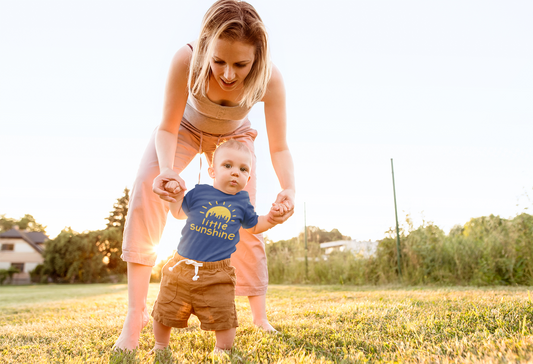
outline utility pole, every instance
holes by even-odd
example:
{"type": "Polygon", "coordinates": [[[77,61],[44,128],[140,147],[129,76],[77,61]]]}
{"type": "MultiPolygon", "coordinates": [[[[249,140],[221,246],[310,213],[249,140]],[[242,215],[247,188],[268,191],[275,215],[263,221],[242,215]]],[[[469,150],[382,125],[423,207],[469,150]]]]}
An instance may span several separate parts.
{"type": "Polygon", "coordinates": [[[306,281],[308,281],[308,252],[307,235],[306,216],[306,205],[304,201],[304,232],[305,252],[305,273],[306,281]]]}
{"type": "Polygon", "coordinates": [[[393,160],[391,157],[391,161],[392,179],[393,183],[394,203],[395,210],[396,224],[396,234],[397,232],[396,240],[397,244],[398,270],[400,281],[402,277],[401,266],[401,262],[400,241],[399,227],[397,209],[396,197],[395,186],[394,171],[393,164],[393,160]]]}

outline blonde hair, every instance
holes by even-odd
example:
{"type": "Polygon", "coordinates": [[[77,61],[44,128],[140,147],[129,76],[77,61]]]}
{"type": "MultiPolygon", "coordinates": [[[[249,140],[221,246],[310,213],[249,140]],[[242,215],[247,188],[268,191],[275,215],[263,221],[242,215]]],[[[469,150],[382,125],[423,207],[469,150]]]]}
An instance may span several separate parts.
{"type": "Polygon", "coordinates": [[[199,37],[191,59],[188,83],[189,90],[194,95],[200,94],[205,97],[208,90],[209,80],[211,73],[210,60],[213,54],[214,42],[218,39],[227,39],[233,41],[238,41],[255,46],[255,58],[252,67],[243,84],[244,89],[242,98],[239,103],[240,106],[250,107],[261,100],[265,94],[272,70],[270,58],[266,28],[255,8],[246,2],[234,0],[219,0],[213,4],[204,16],[199,37]]]}
{"type": "Polygon", "coordinates": [[[215,162],[215,158],[218,150],[223,149],[231,149],[245,152],[249,154],[250,154],[251,162],[253,161],[252,153],[251,152],[247,145],[234,139],[228,139],[230,140],[225,140],[218,145],[213,153],[212,158],[211,165],[214,166],[215,162]]]}

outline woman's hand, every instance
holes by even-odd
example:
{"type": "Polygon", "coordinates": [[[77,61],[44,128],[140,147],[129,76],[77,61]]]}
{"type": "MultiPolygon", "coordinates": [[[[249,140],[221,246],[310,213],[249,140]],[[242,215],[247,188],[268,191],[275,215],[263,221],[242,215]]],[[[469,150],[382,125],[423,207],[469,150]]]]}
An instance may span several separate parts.
{"type": "Polygon", "coordinates": [[[285,222],[288,218],[292,216],[294,212],[294,208],[295,192],[293,189],[285,189],[278,194],[276,199],[275,204],[283,205],[283,209],[281,209],[283,213],[279,216],[274,216],[271,214],[268,215],[268,222],[275,224],[281,224],[285,222]]]}
{"type": "Polygon", "coordinates": [[[153,192],[157,194],[162,199],[169,202],[177,202],[175,198],[178,194],[183,193],[186,189],[185,182],[174,170],[170,169],[165,169],[154,179],[152,188],[153,192]],[[166,184],[170,181],[175,181],[179,184],[179,188],[177,189],[174,187],[167,189],[166,184]]]}

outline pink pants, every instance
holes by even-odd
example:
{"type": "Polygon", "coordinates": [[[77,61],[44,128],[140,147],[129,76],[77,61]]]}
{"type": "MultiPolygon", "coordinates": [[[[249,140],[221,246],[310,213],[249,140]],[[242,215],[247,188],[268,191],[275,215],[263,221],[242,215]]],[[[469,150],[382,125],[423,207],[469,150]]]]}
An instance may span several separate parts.
{"type": "MultiPolygon", "coordinates": [[[[160,172],[155,147],[155,131],[143,156],[131,193],[127,218],[124,233],[122,260],[154,267],[157,255],[154,249],[159,243],[166,221],[169,208],[166,202],[162,200],[152,190],[153,181],[160,172]]],[[[183,119],[180,126],[173,169],[179,174],[187,166],[197,153],[204,152],[211,165],[212,154],[216,147],[217,143],[230,138],[245,143],[253,154],[253,160],[250,180],[245,189],[249,193],[251,202],[255,207],[256,197],[256,160],[254,152],[254,141],[257,135],[257,131],[251,128],[251,123],[247,119],[240,128],[229,134],[215,135],[202,132],[183,119]]],[[[243,296],[254,296],[266,294],[268,279],[267,263],[262,234],[253,235],[241,228],[239,232],[240,240],[231,258],[231,263],[236,269],[237,280],[236,295],[243,296]]]]}

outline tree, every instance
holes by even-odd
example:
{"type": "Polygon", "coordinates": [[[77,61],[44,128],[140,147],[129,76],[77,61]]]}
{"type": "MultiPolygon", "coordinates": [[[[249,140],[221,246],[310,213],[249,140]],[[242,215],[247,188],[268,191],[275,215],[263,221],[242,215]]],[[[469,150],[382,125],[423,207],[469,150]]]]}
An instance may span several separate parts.
{"type": "Polygon", "coordinates": [[[15,224],[16,226],[16,220],[11,218],[7,218],[4,213],[3,215],[0,215],[0,232],[2,232],[10,230],[15,224]]]}
{"type": "Polygon", "coordinates": [[[122,234],[124,229],[127,213],[128,213],[129,195],[130,190],[126,187],[124,190],[124,195],[118,199],[116,203],[113,205],[113,209],[110,213],[109,217],[105,218],[108,219],[107,228],[119,228],[122,234]]]}
{"type": "Polygon", "coordinates": [[[26,214],[19,220],[13,218],[9,218],[4,214],[0,216],[0,233],[12,229],[16,224],[21,230],[25,230],[33,232],[41,232],[46,234],[46,227],[36,222],[35,218],[32,215],[26,214]]]}
{"type": "Polygon", "coordinates": [[[48,241],[44,253],[44,259],[42,271],[42,275],[50,277],[54,282],[80,282],[89,283],[102,281],[112,274],[125,274],[127,265],[120,257],[121,253],[122,233],[119,228],[111,228],[103,230],[91,231],[79,234],[69,228],[64,230],[54,239],[48,241]]]}
{"type": "Polygon", "coordinates": [[[122,249],[122,239],[123,237],[122,232],[119,227],[114,227],[103,230],[91,232],[89,234],[92,243],[93,241],[102,256],[104,264],[106,264],[108,273],[111,274],[125,274],[127,269],[127,263],[121,259],[122,249]]]}
{"type": "Polygon", "coordinates": [[[105,281],[111,275],[126,274],[127,264],[121,259],[123,230],[128,209],[129,197],[129,190],[125,187],[123,196],[113,205],[114,209],[110,213],[106,229],[81,233],[77,233],[69,228],[64,230],[54,239],[47,241],[45,249],[43,267],[39,267],[39,271],[34,272],[35,276],[42,280],[49,278],[56,282],[83,282],[87,283],[105,281]]]}
{"type": "Polygon", "coordinates": [[[95,243],[96,237],[98,232],[91,232],[79,234],[69,228],[64,230],[54,239],[47,241],[46,248],[44,252],[43,273],[50,277],[56,282],[83,282],[88,283],[97,281],[107,275],[107,271],[102,254],[95,243]]]}

